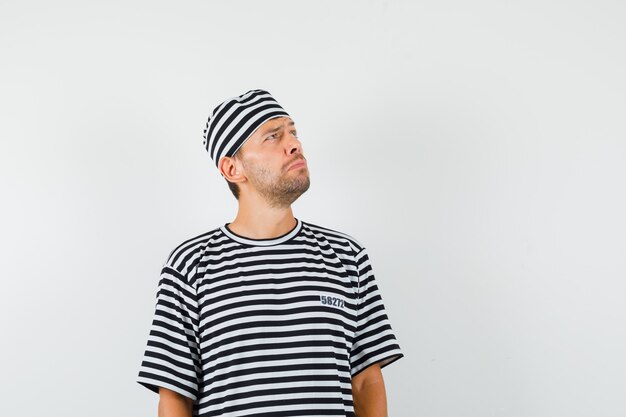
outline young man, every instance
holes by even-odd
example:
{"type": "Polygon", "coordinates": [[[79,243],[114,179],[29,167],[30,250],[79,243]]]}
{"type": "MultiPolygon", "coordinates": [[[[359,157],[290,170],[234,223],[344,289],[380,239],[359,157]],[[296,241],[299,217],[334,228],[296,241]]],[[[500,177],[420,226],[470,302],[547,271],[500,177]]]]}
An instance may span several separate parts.
{"type": "Polygon", "coordinates": [[[204,133],[204,146],[238,201],[238,213],[234,220],[178,244],[169,254],[162,268],[156,299],[156,308],[137,382],[160,394],[159,417],[207,416],[236,417],[320,416],[387,417],[385,389],[381,369],[404,356],[391,327],[365,247],[351,235],[300,220],[293,215],[291,205],[310,185],[309,171],[294,121],[267,91],[256,89],[226,100],[214,109],[208,119],[204,133]]]}

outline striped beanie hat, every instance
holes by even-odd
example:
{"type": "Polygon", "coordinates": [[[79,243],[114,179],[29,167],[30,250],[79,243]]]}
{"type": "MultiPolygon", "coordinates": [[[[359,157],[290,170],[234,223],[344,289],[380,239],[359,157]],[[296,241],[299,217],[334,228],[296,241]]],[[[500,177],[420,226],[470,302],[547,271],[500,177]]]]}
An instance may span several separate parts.
{"type": "Polygon", "coordinates": [[[289,117],[289,115],[271,95],[268,91],[257,89],[248,91],[244,94],[227,99],[215,108],[207,120],[203,136],[203,144],[217,168],[222,156],[232,157],[257,128],[270,119],[280,117],[289,117]]]}

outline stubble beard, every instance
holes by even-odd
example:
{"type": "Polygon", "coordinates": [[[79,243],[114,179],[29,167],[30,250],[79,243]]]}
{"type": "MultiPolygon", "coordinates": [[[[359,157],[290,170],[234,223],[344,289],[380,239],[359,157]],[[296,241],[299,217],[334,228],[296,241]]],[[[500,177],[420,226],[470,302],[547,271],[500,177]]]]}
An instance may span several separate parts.
{"type": "Polygon", "coordinates": [[[296,168],[295,171],[303,170],[306,172],[296,172],[282,171],[276,175],[264,167],[246,164],[242,160],[242,163],[249,174],[248,178],[256,190],[268,203],[270,207],[281,208],[288,207],[299,198],[300,195],[307,191],[310,185],[310,180],[308,172],[308,168],[296,168]]]}

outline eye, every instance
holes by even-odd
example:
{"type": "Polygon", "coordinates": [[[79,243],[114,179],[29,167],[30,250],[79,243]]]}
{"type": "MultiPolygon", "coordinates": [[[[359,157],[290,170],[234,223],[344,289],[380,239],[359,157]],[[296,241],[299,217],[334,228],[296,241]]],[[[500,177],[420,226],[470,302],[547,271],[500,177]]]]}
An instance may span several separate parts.
{"type": "Polygon", "coordinates": [[[277,134],[275,133],[271,135],[266,138],[267,139],[271,139],[275,138],[277,134]]]}
{"type": "Polygon", "coordinates": [[[291,133],[296,137],[298,137],[296,130],[293,130],[291,133]]]}

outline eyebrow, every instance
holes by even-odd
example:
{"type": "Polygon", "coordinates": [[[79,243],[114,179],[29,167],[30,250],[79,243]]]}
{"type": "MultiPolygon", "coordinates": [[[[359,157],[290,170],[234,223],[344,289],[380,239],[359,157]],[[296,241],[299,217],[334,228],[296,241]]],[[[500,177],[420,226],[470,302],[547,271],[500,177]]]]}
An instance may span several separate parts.
{"type": "MultiPolygon", "coordinates": [[[[263,135],[264,136],[268,134],[273,133],[277,131],[282,129],[283,126],[281,125],[271,129],[264,132],[263,135]]],[[[291,120],[288,124],[288,126],[294,126],[295,124],[293,120],[291,120]]]]}

